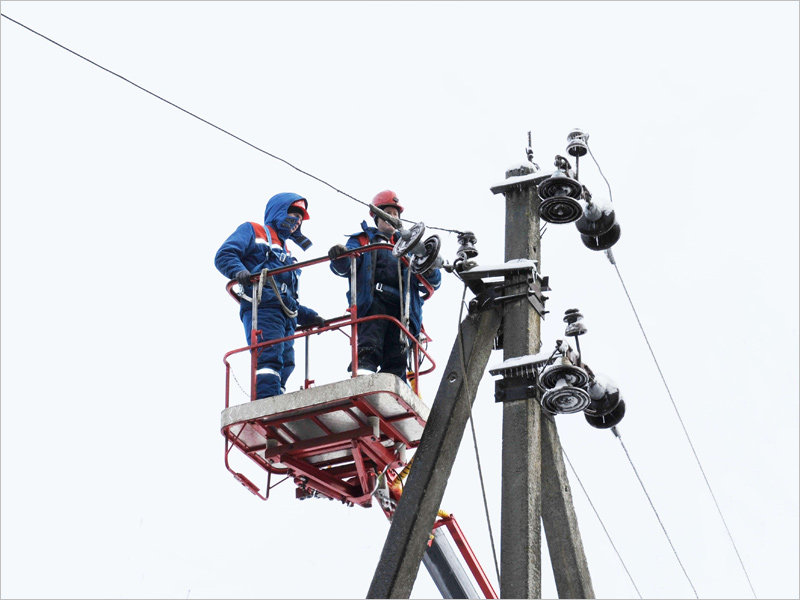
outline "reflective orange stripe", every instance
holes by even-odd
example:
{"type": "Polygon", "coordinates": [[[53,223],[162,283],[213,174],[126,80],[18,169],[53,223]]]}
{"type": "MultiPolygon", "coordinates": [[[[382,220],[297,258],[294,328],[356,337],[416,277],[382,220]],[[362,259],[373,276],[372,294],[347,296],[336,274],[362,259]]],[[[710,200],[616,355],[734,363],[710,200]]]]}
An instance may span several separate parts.
{"type": "MultiPolygon", "coordinates": [[[[262,224],[255,222],[249,222],[253,227],[256,237],[259,239],[265,240],[271,243],[275,243],[268,239],[267,233],[264,226],[262,224]]],[[[275,230],[271,227],[267,226],[269,230],[270,235],[272,239],[277,241],[277,245],[279,245],[282,249],[286,250],[285,244],[280,238],[275,230]]]]}

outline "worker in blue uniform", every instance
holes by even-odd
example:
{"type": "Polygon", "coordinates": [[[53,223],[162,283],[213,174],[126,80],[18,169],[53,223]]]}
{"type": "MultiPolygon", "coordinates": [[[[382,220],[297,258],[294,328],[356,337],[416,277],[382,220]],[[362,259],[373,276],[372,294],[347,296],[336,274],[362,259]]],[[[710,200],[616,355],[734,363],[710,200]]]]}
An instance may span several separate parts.
{"type": "MultiPolygon", "coordinates": [[[[405,266],[398,273],[398,261],[389,249],[362,253],[356,260],[356,301],[358,317],[377,315],[388,315],[396,318],[402,323],[401,305],[408,297],[408,330],[418,339],[421,330],[423,295],[427,290],[414,275],[408,280],[405,266]]],[[[406,382],[409,345],[403,343],[399,328],[388,319],[376,319],[358,323],[358,374],[367,374],[376,372],[393,373],[406,382]]],[[[352,233],[345,244],[338,244],[329,249],[330,268],[337,276],[350,277],[350,258],[340,256],[345,252],[368,244],[381,242],[394,244],[396,240],[396,230],[393,226],[370,210],[370,216],[374,218],[375,227],[368,226],[366,220],[361,223],[362,232],[352,233]]],[[[397,219],[404,210],[395,193],[386,189],[375,196],[371,204],[397,219]]],[[[441,284],[441,274],[439,269],[431,269],[422,275],[435,291],[441,284]]],[[[347,291],[347,301],[351,303],[351,292],[347,291]]]]}
{"type": "MultiPolygon", "coordinates": [[[[253,285],[250,280],[264,269],[273,269],[297,263],[287,247],[287,241],[291,240],[305,250],[312,244],[301,232],[302,223],[309,219],[307,200],[296,193],[279,193],[270,198],[265,209],[263,225],[256,222],[243,223],[229,236],[216,253],[215,266],[227,278],[237,280],[250,298],[258,295],[258,284],[253,285]]],[[[257,313],[257,329],[261,331],[256,344],[293,335],[297,326],[320,325],[325,321],[313,310],[299,303],[298,288],[299,268],[265,278],[257,313]]],[[[256,389],[257,398],[276,396],[285,391],[287,381],[295,367],[293,339],[259,349],[257,356],[256,389]]],[[[252,303],[242,297],[240,313],[249,345],[252,326],[252,303]]]]}

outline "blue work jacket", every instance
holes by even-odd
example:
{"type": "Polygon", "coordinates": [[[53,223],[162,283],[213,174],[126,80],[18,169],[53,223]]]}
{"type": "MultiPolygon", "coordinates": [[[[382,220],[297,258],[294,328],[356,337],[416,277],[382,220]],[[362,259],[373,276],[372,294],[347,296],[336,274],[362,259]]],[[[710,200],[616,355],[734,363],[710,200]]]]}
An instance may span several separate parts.
{"type": "MultiPolygon", "coordinates": [[[[356,278],[357,293],[356,298],[357,312],[358,316],[365,316],[372,304],[376,287],[375,274],[376,255],[379,252],[388,254],[391,260],[398,260],[391,255],[391,250],[380,250],[363,253],[357,257],[356,262],[357,273],[356,278]]],[[[424,302],[422,295],[427,291],[416,276],[412,275],[409,308],[409,329],[415,337],[419,335],[422,323],[422,306],[424,302]]],[[[381,235],[376,239],[379,233],[377,228],[368,226],[366,220],[360,224],[363,231],[349,235],[346,245],[347,249],[354,249],[366,244],[362,244],[359,238],[363,238],[365,234],[368,244],[386,241],[381,235]]],[[[330,262],[330,268],[335,274],[344,277],[350,277],[350,257],[343,257],[330,262]]],[[[438,289],[441,284],[441,273],[439,269],[434,269],[424,277],[434,290],[438,289]]],[[[405,301],[404,287],[399,286],[399,280],[395,285],[403,295],[405,301]]],[[[405,284],[407,267],[403,267],[403,285],[405,284]]],[[[348,289],[347,295],[348,305],[351,301],[351,293],[348,289]]]]}
{"type": "MultiPolygon", "coordinates": [[[[288,214],[287,210],[292,203],[305,198],[295,193],[281,193],[272,197],[266,205],[264,217],[264,227],[260,229],[259,224],[250,222],[241,224],[227,239],[218,250],[215,257],[215,267],[229,279],[233,279],[239,271],[246,270],[256,276],[263,269],[275,269],[296,263],[297,259],[293,257],[286,246],[285,239],[291,239],[306,250],[312,243],[300,233],[302,226],[292,234],[291,229],[297,219],[288,214]]],[[[318,313],[299,303],[298,285],[301,269],[275,274],[274,279],[281,295],[282,302],[290,309],[299,311],[297,320],[301,326],[311,317],[318,313]]],[[[276,296],[271,286],[265,282],[259,307],[276,304],[276,296]]],[[[251,303],[242,297],[240,313],[252,309],[251,303]]],[[[243,290],[248,296],[253,297],[253,286],[249,285],[243,290]]]]}

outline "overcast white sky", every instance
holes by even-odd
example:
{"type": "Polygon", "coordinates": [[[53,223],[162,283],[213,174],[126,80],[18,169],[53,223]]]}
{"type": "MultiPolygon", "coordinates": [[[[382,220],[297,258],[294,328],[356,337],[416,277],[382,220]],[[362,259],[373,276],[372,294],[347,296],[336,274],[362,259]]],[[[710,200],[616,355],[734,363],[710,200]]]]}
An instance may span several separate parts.
{"type": "MultiPolygon", "coordinates": [[[[503,263],[504,200],[488,189],[524,158],[529,130],[537,164],[549,170],[572,128],[583,128],[611,188],[623,236],[613,250],[619,267],[759,598],[798,598],[798,2],[1,2],[1,12],[185,109],[363,200],[391,187],[408,207],[404,216],[438,227],[475,231],[481,265],[503,263]]],[[[2,18],[2,547],[2,598],[358,598],[366,595],[389,525],[382,512],[318,500],[298,503],[288,482],[261,503],[225,471],[218,417],[224,405],[224,353],[244,344],[240,321],[212,259],[219,245],[243,221],[260,220],[268,197],[289,190],[309,197],[311,218],[303,227],[315,245],[299,258],[320,257],[367,216],[364,206],[2,18]]],[[[629,410],[618,429],[700,598],[751,598],[749,587],[614,269],[603,255],[584,248],[573,225],[547,227],[541,268],[552,284],[542,334],[545,350],[564,335],[563,310],[578,307],[589,330],[580,343],[587,363],[619,384],[629,410]]],[[[591,428],[580,415],[557,416],[562,445],[644,598],[694,598],[694,594],[613,433],[591,428]]],[[[442,506],[456,515],[487,572],[495,575],[471,438],[467,430],[442,506]]],[[[572,471],[568,474],[597,598],[638,597],[572,471]]],[[[473,411],[499,553],[502,408],[493,401],[493,378],[486,373],[473,411]]],[[[439,368],[422,382],[422,398],[431,403],[455,338],[462,285],[450,274],[423,313],[439,368]]],[[[300,298],[326,317],[344,313],[346,283],[323,267],[304,271],[300,298]]],[[[310,358],[311,376],[320,383],[344,379],[347,356],[333,349],[310,358]]],[[[585,159],[579,174],[597,199],[609,197],[596,167],[585,159]]],[[[422,566],[412,598],[440,597],[422,566]]],[[[543,596],[557,596],[544,545],[543,596]]],[[[445,259],[455,259],[456,236],[440,232],[445,259]]],[[[291,386],[303,383],[302,344],[291,386]]]]}

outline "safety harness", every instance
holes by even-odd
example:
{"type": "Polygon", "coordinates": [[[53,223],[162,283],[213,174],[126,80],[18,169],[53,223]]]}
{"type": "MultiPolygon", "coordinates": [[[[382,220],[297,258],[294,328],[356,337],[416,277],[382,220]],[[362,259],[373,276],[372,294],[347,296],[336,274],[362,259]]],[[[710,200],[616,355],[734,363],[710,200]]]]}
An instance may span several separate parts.
{"type": "MultiPolygon", "coordinates": [[[[299,312],[289,309],[283,302],[281,293],[273,276],[268,274],[268,269],[264,268],[260,274],[257,290],[257,295],[253,303],[260,303],[265,280],[267,281],[274,292],[284,314],[290,318],[296,318],[299,312]]],[[[280,249],[283,254],[284,258],[291,255],[286,247],[284,242],[277,246],[273,244],[273,236],[279,241],[281,241],[276,232],[269,225],[265,228],[262,224],[255,222],[249,222],[253,227],[257,243],[264,243],[269,247],[268,252],[273,251],[276,247],[280,249]]]]}
{"type": "MultiPolygon", "coordinates": [[[[402,262],[399,258],[397,261],[398,269],[399,297],[400,301],[399,310],[403,326],[408,330],[410,321],[410,281],[411,271],[407,268],[407,277],[404,285],[402,273],[402,262]]],[[[410,348],[410,341],[402,330],[400,330],[400,343],[405,353],[410,348]]],[[[369,237],[365,232],[358,235],[359,245],[364,246],[369,243],[369,237]]],[[[381,292],[380,284],[376,284],[376,289],[381,292]]]]}

